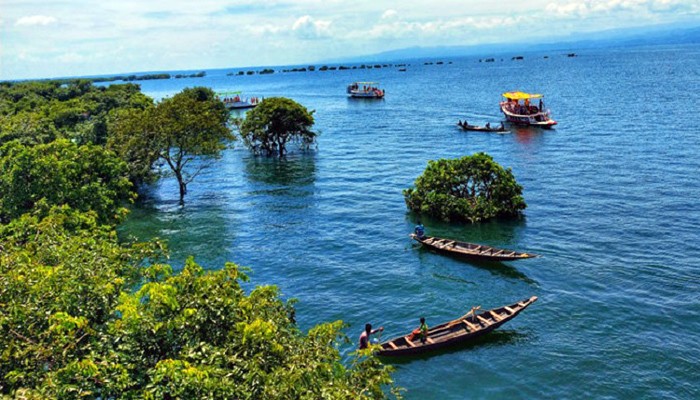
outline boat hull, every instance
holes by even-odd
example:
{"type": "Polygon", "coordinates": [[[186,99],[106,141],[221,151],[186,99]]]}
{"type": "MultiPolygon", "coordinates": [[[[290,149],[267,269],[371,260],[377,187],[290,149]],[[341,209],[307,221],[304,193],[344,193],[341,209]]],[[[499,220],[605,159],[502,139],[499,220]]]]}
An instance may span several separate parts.
{"type": "Polygon", "coordinates": [[[456,241],[447,239],[427,236],[420,238],[416,234],[411,234],[410,237],[432,250],[445,254],[465,259],[477,261],[495,261],[499,262],[506,261],[513,261],[531,258],[539,257],[539,255],[531,253],[520,252],[472,243],[456,241]]]}
{"type": "Polygon", "coordinates": [[[549,111],[545,110],[539,111],[537,113],[529,114],[521,114],[515,113],[508,109],[508,102],[501,102],[500,105],[501,110],[505,117],[506,121],[512,124],[520,126],[530,126],[549,129],[557,125],[557,122],[550,118],[549,111]]]}
{"type": "Polygon", "coordinates": [[[393,338],[380,344],[381,349],[376,353],[381,356],[394,357],[408,356],[428,353],[470,342],[490,333],[515,317],[526,308],[537,300],[536,295],[522,301],[498,308],[471,315],[467,314],[457,319],[440,324],[428,330],[427,339],[423,342],[417,338],[411,339],[411,334],[393,338]]]}
{"type": "Polygon", "coordinates": [[[464,125],[457,124],[462,129],[466,131],[490,132],[507,132],[509,131],[505,128],[488,128],[484,126],[464,125]]]}
{"type": "Polygon", "coordinates": [[[233,102],[231,103],[225,103],[226,108],[229,109],[244,109],[253,108],[258,104],[253,104],[246,102],[233,102]]]}
{"type": "Polygon", "coordinates": [[[368,93],[360,92],[354,93],[356,92],[351,92],[350,95],[351,98],[370,99],[381,99],[385,96],[384,95],[383,93],[368,93]]]}

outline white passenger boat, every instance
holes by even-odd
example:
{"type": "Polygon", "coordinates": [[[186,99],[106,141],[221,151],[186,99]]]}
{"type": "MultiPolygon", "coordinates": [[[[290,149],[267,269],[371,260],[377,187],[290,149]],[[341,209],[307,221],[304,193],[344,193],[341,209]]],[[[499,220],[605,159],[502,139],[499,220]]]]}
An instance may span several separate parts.
{"type": "Polygon", "coordinates": [[[544,107],[543,94],[533,94],[521,92],[507,92],[502,94],[505,100],[500,102],[500,107],[507,121],[514,125],[529,126],[534,126],[544,128],[550,128],[558,123],[550,117],[550,111],[544,107]],[[531,104],[534,99],[540,100],[537,105],[531,104]]]}
{"type": "Polygon", "coordinates": [[[383,89],[379,88],[379,82],[354,82],[347,86],[347,93],[353,98],[380,99],[384,97],[385,93],[383,89]]]}

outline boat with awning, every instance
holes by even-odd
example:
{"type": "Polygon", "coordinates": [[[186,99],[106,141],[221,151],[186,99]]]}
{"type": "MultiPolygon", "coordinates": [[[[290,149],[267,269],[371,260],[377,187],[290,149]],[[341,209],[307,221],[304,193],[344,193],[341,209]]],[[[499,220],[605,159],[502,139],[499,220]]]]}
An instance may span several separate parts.
{"type": "Polygon", "coordinates": [[[217,95],[219,98],[225,105],[227,109],[241,109],[252,108],[258,105],[261,101],[263,100],[257,97],[245,98],[242,97],[242,91],[230,91],[228,92],[218,92],[217,95]]]}
{"type": "Polygon", "coordinates": [[[347,86],[346,92],[349,94],[351,98],[380,99],[384,97],[385,91],[379,87],[379,82],[368,82],[358,81],[354,82],[347,86]]]}
{"type": "Polygon", "coordinates": [[[535,94],[516,91],[503,93],[502,96],[506,99],[500,102],[500,108],[508,122],[515,125],[528,126],[532,126],[544,128],[550,128],[558,123],[551,118],[550,111],[544,107],[543,94],[535,94]],[[537,100],[537,104],[533,104],[533,100],[537,100]]]}

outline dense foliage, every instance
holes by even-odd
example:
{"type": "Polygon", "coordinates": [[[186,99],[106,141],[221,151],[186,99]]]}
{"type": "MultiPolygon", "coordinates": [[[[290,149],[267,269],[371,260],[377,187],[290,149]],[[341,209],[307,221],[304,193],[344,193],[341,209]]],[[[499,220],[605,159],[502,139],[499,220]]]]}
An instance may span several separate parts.
{"type": "Polygon", "coordinates": [[[44,220],[27,215],[0,229],[0,327],[4,333],[0,339],[0,394],[43,398],[165,398],[366,399],[383,398],[382,386],[391,383],[390,368],[382,366],[370,353],[359,354],[349,366],[345,366],[336,347],[342,337],[340,321],[316,326],[303,334],[291,318],[293,301],[283,302],[275,286],[258,286],[247,295],[239,283],[248,279],[237,265],[228,262],[222,270],[206,272],[190,258],[179,274],[173,274],[170,265],[158,263],[160,248],[156,243],[125,246],[118,243],[112,229],[97,224],[93,216],[55,208],[44,220]]]}
{"type": "Polygon", "coordinates": [[[69,82],[49,81],[34,82],[0,83],[0,145],[14,140],[29,145],[50,142],[58,138],[69,139],[78,144],[92,143],[103,145],[108,137],[107,122],[112,112],[118,109],[142,109],[152,104],[152,100],[140,92],[139,86],[134,84],[114,85],[108,87],[94,86],[87,80],[77,80],[69,82]]]}
{"type": "Polygon", "coordinates": [[[159,160],[163,160],[178,182],[181,203],[187,191],[187,185],[207,166],[205,162],[193,162],[205,158],[218,158],[228,142],[235,139],[227,125],[229,114],[222,102],[217,99],[211,89],[198,87],[185,89],[171,98],[166,98],[155,106],[142,110],[128,109],[115,114],[110,126],[110,135],[108,146],[129,163],[132,178],[138,182],[150,180],[154,163],[159,160]]]}
{"type": "Polygon", "coordinates": [[[303,149],[308,149],[315,141],[317,134],[311,130],[314,123],[313,111],[309,112],[305,107],[290,99],[279,97],[265,98],[256,108],[247,113],[246,118],[239,125],[239,130],[245,145],[251,149],[255,154],[276,155],[282,158],[287,151],[286,147],[288,142],[298,142],[303,149]]]}
{"type": "Polygon", "coordinates": [[[195,398],[278,399],[385,399],[394,390],[389,372],[368,349],[354,355],[348,364],[342,361],[338,347],[345,339],[340,321],[315,326],[305,333],[297,327],[293,317],[294,299],[284,302],[276,286],[260,286],[246,293],[240,283],[248,280],[243,269],[229,262],[219,271],[206,272],[190,257],[177,275],[166,263],[167,251],[159,242],[139,243],[119,241],[115,228],[124,212],[121,206],[134,197],[126,172],[145,177],[158,157],[184,173],[197,155],[217,156],[231,135],[225,125],[228,113],[207,88],[188,89],[155,105],[132,85],[103,88],[79,81],[70,84],[50,82],[0,84],[0,333],[0,397],[31,399],[143,399],[195,398]],[[107,139],[122,159],[102,146],[107,139]]]}
{"type": "Polygon", "coordinates": [[[124,205],[133,199],[132,185],[126,177],[127,165],[112,153],[99,146],[90,144],[79,146],[62,138],[50,143],[31,146],[26,146],[19,143],[8,143],[0,149],[0,222],[7,222],[25,213],[53,206],[66,205],[81,211],[94,211],[101,222],[117,222],[125,213],[124,205]]]}
{"type": "Polygon", "coordinates": [[[409,209],[415,212],[426,214],[447,221],[467,221],[474,222],[496,217],[510,217],[518,215],[526,206],[522,193],[522,188],[516,181],[510,169],[505,169],[495,162],[492,157],[484,153],[477,153],[471,156],[466,156],[458,159],[430,161],[424,173],[415,180],[415,187],[404,190],[405,201],[409,209]]]}

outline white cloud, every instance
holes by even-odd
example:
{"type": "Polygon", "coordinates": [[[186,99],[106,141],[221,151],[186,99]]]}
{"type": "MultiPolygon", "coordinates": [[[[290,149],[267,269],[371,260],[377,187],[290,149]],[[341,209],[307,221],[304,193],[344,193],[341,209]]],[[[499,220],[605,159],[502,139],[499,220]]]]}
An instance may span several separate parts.
{"type": "Polygon", "coordinates": [[[660,12],[668,12],[685,11],[694,13],[698,12],[699,7],[698,2],[682,0],[585,0],[565,3],[563,2],[549,3],[545,8],[547,12],[562,18],[574,18],[591,17],[595,15],[607,15],[613,13],[633,13],[637,16],[644,15],[650,15],[660,12]]]}
{"type": "Polygon", "coordinates": [[[316,20],[308,14],[297,19],[292,26],[292,31],[296,33],[299,38],[306,39],[316,39],[330,36],[330,31],[331,21],[320,20],[316,20]]]}
{"type": "Polygon", "coordinates": [[[37,15],[30,16],[26,16],[20,18],[16,21],[15,26],[46,26],[57,22],[56,18],[51,16],[37,15]]]}
{"type": "Polygon", "coordinates": [[[17,56],[4,58],[0,79],[11,77],[73,75],[85,72],[117,73],[127,71],[222,67],[234,65],[268,65],[310,61],[412,46],[463,45],[511,41],[515,38],[553,38],[578,32],[606,30],[636,26],[669,24],[684,21],[696,22],[700,16],[700,0],[549,0],[470,2],[468,8],[463,0],[408,0],[402,3],[378,0],[274,0],[266,3],[255,0],[200,0],[196,4],[186,0],[105,0],[98,2],[91,0],[0,0],[3,6],[0,24],[4,29],[2,54],[17,56]],[[212,46],[213,41],[221,41],[221,46],[212,46]],[[47,36],[45,28],[53,29],[47,36]]]}
{"type": "Polygon", "coordinates": [[[390,19],[394,18],[398,15],[397,11],[392,9],[385,10],[381,17],[382,20],[390,19]]]}

